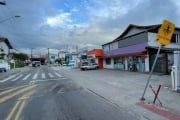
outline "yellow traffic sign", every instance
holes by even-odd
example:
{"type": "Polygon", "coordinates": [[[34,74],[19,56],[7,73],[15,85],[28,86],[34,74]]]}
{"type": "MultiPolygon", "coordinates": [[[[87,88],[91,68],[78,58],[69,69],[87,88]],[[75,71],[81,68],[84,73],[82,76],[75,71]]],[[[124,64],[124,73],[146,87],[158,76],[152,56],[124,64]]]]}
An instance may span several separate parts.
{"type": "Polygon", "coordinates": [[[170,44],[171,39],[174,32],[175,26],[175,24],[167,20],[164,20],[163,23],[160,28],[157,35],[157,41],[161,44],[166,45],[170,44]]]}

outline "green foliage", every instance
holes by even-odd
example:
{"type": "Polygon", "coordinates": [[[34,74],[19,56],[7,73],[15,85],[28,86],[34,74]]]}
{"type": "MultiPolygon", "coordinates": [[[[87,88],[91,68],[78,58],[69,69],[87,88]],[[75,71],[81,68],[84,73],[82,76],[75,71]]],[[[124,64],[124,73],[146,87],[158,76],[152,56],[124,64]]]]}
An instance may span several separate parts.
{"type": "Polygon", "coordinates": [[[4,53],[0,53],[0,59],[4,59],[5,54],[4,53]]]}
{"type": "Polygon", "coordinates": [[[62,60],[63,59],[59,58],[55,60],[56,63],[61,64],[62,64],[62,60]]]}
{"type": "Polygon", "coordinates": [[[29,58],[27,54],[21,53],[12,53],[12,58],[15,60],[24,61],[29,59],[27,58],[29,58]]]}
{"type": "MultiPolygon", "coordinates": [[[[15,68],[25,67],[23,66],[25,66],[24,62],[20,61],[16,61],[15,64],[15,68]]],[[[14,67],[14,63],[10,63],[10,68],[13,69],[14,67]]]]}

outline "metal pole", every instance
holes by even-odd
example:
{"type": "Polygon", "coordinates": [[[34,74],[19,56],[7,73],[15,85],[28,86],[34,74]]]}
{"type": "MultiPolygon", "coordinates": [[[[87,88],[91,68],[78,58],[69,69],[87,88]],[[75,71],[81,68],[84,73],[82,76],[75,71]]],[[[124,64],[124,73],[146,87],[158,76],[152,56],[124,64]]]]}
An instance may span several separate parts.
{"type": "Polygon", "coordinates": [[[48,50],[48,64],[50,62],[49,57],[49,47],[48,50]]]}
{"type": "Polygon", "coordinates": [[[33,52],[33,48],[31,48],[31,60],[32,62],[33,52]]]}
{"type": "Polygon", "coordinates": [[[151,78],[155,65],[157,61],[157,59],[159,55],[162,45],[160,45],[158,49],[157,54],[154,61],[152,68],[147,81],[146,84],[144,91],[142,95],[141,100],[145,100],[144,96],[145,96],[146,91],[151,78]]]}

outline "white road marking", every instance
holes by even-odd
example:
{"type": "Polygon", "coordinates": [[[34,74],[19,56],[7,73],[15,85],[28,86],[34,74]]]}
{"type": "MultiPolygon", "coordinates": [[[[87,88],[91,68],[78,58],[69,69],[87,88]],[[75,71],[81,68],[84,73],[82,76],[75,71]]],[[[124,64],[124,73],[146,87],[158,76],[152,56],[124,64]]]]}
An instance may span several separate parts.
{"type": "Polygon", "coordinates": [[[29,73],[29,74],[25,76],[22,80],[27,80],[31,75],[31,73],[29,73]]]}
{"type": "Polygon", "coordinates": [[[21,78],[23,75],[22,74],[20,75],[14,79],[10,81],[15,81],[21,78]]]}
{"type": "Polygon", "coordinates": [[[48,73],[49,77],[52,77],[50,78],[55,77],[50,73],[48,73]]]}
{"type": "Polygon", "coordinates": [[[41,76],[44,80],[46,78],[45,73],[42,73],[41,76]]]}
{"type": "Polygon", "coordinates": [[[62,75],[56,72],[55,71],[55,75],[57,75],[59,77],[64,77],[62,75]]]}
{"type": "Polygon", "coordinates": [[[16,77],[17,74],[13,75],[12,75],[7,78],[3,80],[0,80],[0,83],[6,82],[7,81],[15,77],[16,77]]]}
{"type": "Polygon", "coordinates": [[[32,79],[37,79],[38,75],[37,72],[33,77],[32,79]]]}

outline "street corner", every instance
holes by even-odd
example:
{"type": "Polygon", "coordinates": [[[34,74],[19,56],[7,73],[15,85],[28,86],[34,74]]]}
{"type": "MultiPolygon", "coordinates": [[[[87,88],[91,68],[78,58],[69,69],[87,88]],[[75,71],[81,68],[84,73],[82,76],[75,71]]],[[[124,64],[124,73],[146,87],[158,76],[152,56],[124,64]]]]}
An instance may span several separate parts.
{"type": "Polygon", "coordinates": [[[168,119],[171,120],[180,120],[180,115],[179,115],[176,113],[172,111],[171,111],[168,109],[161,106],[155,105],[157,104],[152,104],[144,101],[140,101],[136,103],[136,105],[147,110],[152,112],[158,115],[168,119]]]}

